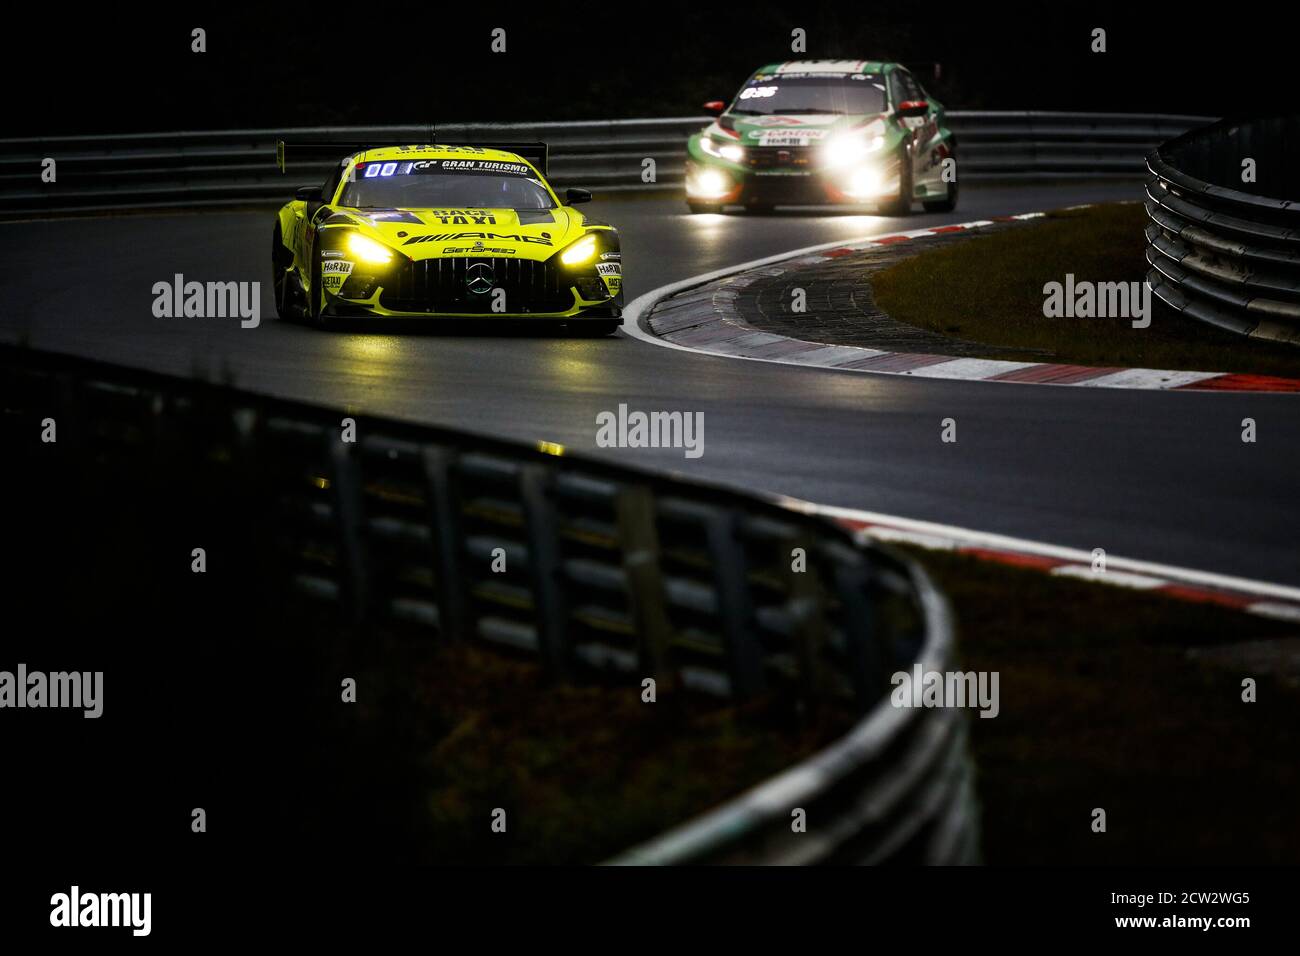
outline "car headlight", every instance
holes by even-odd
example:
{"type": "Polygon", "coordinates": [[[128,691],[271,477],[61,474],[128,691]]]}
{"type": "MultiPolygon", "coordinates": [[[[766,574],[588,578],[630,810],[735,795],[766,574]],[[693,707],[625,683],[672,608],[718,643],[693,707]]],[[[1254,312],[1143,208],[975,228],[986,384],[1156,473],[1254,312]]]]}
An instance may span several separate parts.
{"type": "Polygon", "coordinates": [[[861,135],[841,134],[827,139],[822,148],[822,157],[825,164],[832,167],[849,165],[881,149],[884,144],[884,137],[879,135],[869,138],[861,135]]]}
{"type": "Polygon", "coordinates": [[[707,135],[700,137],[700,148],[707,154],[733,162],[742,162],[745,157],[745,151],[743,147],[737,144],[720,142],[707,135]]]}
{"type": "Polygon", "coordinates": [[[578,265],[589,261],[594,258],[597,252],[597,237],[593,234],[582,237],[560,253],[561,262],[567,265],[578,265]]]}
{"type": "Polygon", "coordinates": [[[363,262],[378,264],[387,263],[393,259],[393,250],[379,242],[356,232],[351,232],[348,236],[346,242],[348,252],[363,262]]]}
{"type": "Polygon", "coordinates": [[[704,167],[688,178],[686,184],[688,196],[709,199],[717,199],[726,195],[732,190],[732,182],[729,176],[720,169],[704,167]]]}

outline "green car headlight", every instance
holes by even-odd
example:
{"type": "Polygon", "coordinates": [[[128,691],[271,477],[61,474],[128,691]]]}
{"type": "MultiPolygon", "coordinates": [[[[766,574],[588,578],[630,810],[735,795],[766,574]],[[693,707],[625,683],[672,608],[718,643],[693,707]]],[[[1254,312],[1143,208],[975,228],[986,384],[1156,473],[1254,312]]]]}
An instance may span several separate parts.
{"type": "Polygon", "coordinates": [[[863,135],[846,133],[827,138],[822,148],[822,156],[826,165],[834,167],[847,166],[881,149],[884,145],[884,138],[880,136],[868,137],[863,135]]]}
{"type": "Polygon", "coordinates": [[[570,266],[583,264],[593,259],[597,253],[597,240],[595,234],[582,237],[573,243],[560,253],[560,258],[562,263],[570,266]]]}
{"type": "Polygon", "coordinates": [[[702,135],[699,144],[703,152],[712,156],[737,163],[742,162],[745,158],[745,151],[743,147],[737,144],[720,142],[707,135],[702,135]]]}

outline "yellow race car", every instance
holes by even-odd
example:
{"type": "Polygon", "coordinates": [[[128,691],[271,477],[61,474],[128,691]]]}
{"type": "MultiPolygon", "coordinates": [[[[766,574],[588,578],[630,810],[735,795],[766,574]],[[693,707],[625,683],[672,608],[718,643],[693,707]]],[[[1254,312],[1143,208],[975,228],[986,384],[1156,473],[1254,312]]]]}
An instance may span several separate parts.
{"type": "MultiPolygon", "coordinates": [[[[277,309],[282,318],[302,318],[324,327],[346,318],[522,319],[561,322],[576,331],[607,335],[619,327],[623,302],[620,241],[616,230],[571,208],[592,198],[588,190],[569,188],[562,203],[545,178],[547,149],[543,143],[504,146],[414,145],[359,148],[342,159],[321,185],[303,186],[279,212],[274,228],[272,267],[277,309]]],[[[286,149],[298,146],[338,150],[343,144],[277,144],[277,162],[284,171],[286,149]]]]}

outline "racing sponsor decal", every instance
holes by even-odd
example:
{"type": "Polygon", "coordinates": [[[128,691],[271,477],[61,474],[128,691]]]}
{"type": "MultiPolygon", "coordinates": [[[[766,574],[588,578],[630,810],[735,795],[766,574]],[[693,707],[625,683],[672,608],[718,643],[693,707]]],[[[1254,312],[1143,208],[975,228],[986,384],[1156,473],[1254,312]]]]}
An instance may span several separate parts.
{"type": "Polygon", "coordinates": [[[617,252],[604,252],[599,255],[602,260],[613,261],[621,261],[621,253],[617,252]]]}
{"type": "Polygon", "coordinates": [[[769,130],[751,131],[750,138],[758,138],[758,145],[765,146],[806,146],[814,144],[826,136],[827,130],[819,130],[781,131],[769,130]]]}
{"type": "Polygon", "coordinates": [[[518,250],[502,247],[487,247],[480,243],[472,247],[444,247],[441,251],[443,255],[466,254],[492,253],[502,255],[516,255],[518,250]]]}
{"type": "Polygon", "coordinates": [[[481,209],[431,209],[427,214],[427,218],[437,218],[442,225],[497,225],[497,218],[489,210],[481,209]]]}
{"type": "Polygon", "coordinates": [[[326,291],[337,294],[353,269],[354,263],[339,258],[321,262],[322,288],[326,291]]]}
{"type": "Polygon", "coordinates": [[[437,158],[438,159],[387,161],[374,161],[358,163],[353,170],[356,179],[384,179],[396,176],[448,173],[476,175],[515,176],[533,178],[535,174],[531,167],[521,162],[479,159],[437,158]]]}
{"type": "Polygon", "coordinates": [[[876,82],[879,78],[879,74],[861,73],[848,73],[833,71],[814,71],[810,72],[792,72],[764,73],[756,74],[750,79],[749,83],[768,83],[778,80],[800,80],[815,79],[822,80],[826,79],[845,80],[865,82],[876,82]]]}
{"type": "Polygon", "coordinates": [[[597,263],[596,266],[597,273],[602,276],[621,276],[621,267],[619,263],[597,263]]]}
{"type": "Polygon", "coordinates": [[[532,176],[533,172],[527,164],[504,161],[473,159],[433,159],[413,162],[409,171],[414,174],[450,172],[478,174],[532,176]]]}
{"type": "Polygon", "coordinates": [[[492,232],[458,232],[456,233],[442,233],[413,237],[405,241],[402,245],[410,245],[420,243],[438,241],[450,241],[462,239],[489,240],[522,243],[529,243],[550,246],[554,244],[548,235],[534,236],[519,234],[500,234],[492,232]]]}

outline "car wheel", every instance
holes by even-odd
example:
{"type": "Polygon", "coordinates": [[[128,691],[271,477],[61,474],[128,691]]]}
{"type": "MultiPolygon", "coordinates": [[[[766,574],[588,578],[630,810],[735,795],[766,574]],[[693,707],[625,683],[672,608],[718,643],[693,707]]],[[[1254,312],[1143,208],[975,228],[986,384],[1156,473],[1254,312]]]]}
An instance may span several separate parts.
{"type": "Polygon", "coordinates": [[[909,215],[911,211],[913,184],[910,154],[904,152],[900,157],[899,193],[881,206],[879,211],[884,215],[898,217],[909,215]]]}
{"type": "Polygon", "coordinates": [[[705,203],[692,201],[688,201],[687,204],[689,209],[692,214],[705,213],[720,213],[722,208],[721,204],[711,203],[705,203]]]}
{"type": "Polygon", "coordinates": [[[283,320],[290,320],[302,317],[297,288],[291,277],[293,253],[283,245],[281,225],[277,222],[273,231],[273,242],[271,260],[273,287],[277,316],[283,320]]]}
{"type": "Polygon", "coordinates": [[[770,215],[774,210],[774,205],[769,203],[749,203],[744,206],[746,213],[750,215],[770,215]]]}
{"type": "Polygon", "coordinates": [[[334,327],[334,322],[324,311],[322,284],[322,270],[319,246],[313,252],[310,286],[307,292],[306,316],[309,322],[319,329],[326,330],[334,327]]]}
{"type": "Polygon", "coordinates": [[[947,193],[944,199],[923,202],[923,207],[928,212],[950,212],[956,209],[958,195],[958,186],[957,181],[947,183],[947,193]]]}

